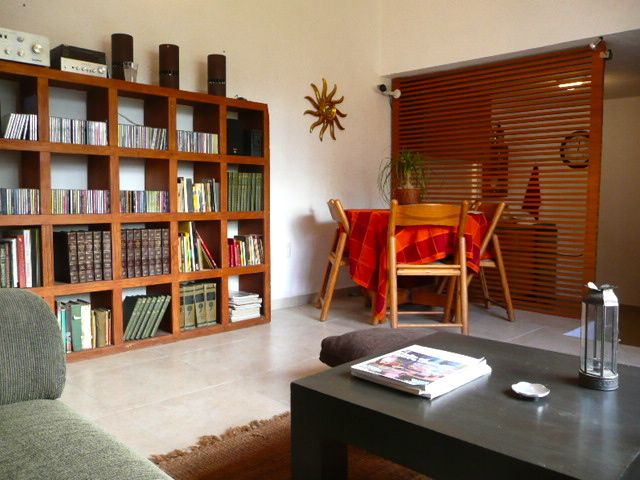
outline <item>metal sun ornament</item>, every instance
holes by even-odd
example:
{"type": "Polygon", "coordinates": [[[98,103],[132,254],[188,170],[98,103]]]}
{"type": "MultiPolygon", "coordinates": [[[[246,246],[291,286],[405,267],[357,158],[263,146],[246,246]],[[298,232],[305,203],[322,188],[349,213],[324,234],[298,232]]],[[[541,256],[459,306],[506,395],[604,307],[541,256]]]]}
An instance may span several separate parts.
{"type": "Polygon", "coordinates": [[[344,96],[334,100],[333,98],[337,90],[335,83],[333,88],[327,95],[327,81],[323,78],[323,82],[322,93],[312,82],[311,87],[314,89],[315,99],[310,96],[304,96],[311,103],[314,109],[305,110],[304,114],[312,115],[319,118],[310,126],[310,133],[318,126],[323,125],[319,133],[319,137],[322,142],[325,131],[329,128],[330,136],[335,140],[335,125],[341,130],[345,130],[339,121],[339,117],[345,118],[347,115],[342,112],[335,106],[343,102],[344,96]]]}

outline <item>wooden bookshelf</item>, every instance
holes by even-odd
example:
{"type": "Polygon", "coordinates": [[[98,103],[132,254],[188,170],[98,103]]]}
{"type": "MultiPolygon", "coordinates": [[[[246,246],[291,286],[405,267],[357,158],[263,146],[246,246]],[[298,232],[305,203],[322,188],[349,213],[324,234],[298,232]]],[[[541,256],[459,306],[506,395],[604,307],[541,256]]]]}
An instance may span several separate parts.
{"type": "Polygon", "coordinates": [[[269,148],[269,121],[267,105],[259,103],[124,81],[93,77],[24,64],[0,61],[0,90],[8,88],[15,93],[15,106],[2,101],[0,113],[36,113],[38,117],[38,140],[32,141],[0,138],[0,166],[15,170],[14,184],[0,186],[11,188],[38,188],[40,192],[40,215],[0,215],[0,231],[28,227],[41,229],[42,286],[30,289],[44,298],[53,310],[57,298],[72,295],[84,295],[96,306],[111,308],[112,314],[112,346],[68,353],[69,361],[262,324],[270,321],[269,148]],[[111,231],[112,279],[72,284],[56,281],[54,274],[54,231],[65,229],[106,229],[111,231]],[[135,227],[168,228],[170,237],[170,273],[143,277],[123,278],[121,234],[126,228],[135,227]],[[83,120],[107,121],[108,144],[103,146],[49,142],[49,123],[54,97],[61,91],[79,97],[85,114],[83,120]],[[59,158],[70,158],[83,166],[76,174],[85,180],[87,189],[110,190],[110,214],[52,214],[51,193],[54,188],[78,188],[61,184],[64,174],[57,174],[59,158]],[[171,303],[156,336],[147,339],[124,341],[123,297],[129,290],[145,288],[148,295],[171,294],[171,303]],[[179,316],[181,282],[212,280],[217,286],[217,324],[181,332],[179,316]],[[177,206],[177,178],[185,165],[192,167],[194,179],[214,176],[220,183],[220,211],[208,213],[179,212],[177,206]],[[132,190],[122,184],[124,166],[133,165],[144,173],[144,189],[169,191],[170,210],[166,213],[120,213],[120,190],[132,190]],[[118,123],[126,123],[119,114],[122,102],[138,102],[144,126],[167,129],[167,149],[126,148],[118,146],[118,123]],[[190,221],[201,227],[219,268],[186,273],[179,271],[178,246],[178,228],[180,223],[190,221]],[[228,211],[228,171],[261,172],[263,180],[262,195],[263,210],[257,211],[228,211]],[[218,134],[218,153],[212,154],[177,151],[178,111],[185,108],[192,113],[192,131],[218,134]],[[227,240],[234,234],[262,234],[265,262],[259,265],[230,268],[227,240]],[[262,132],[262,156],[228,154],[227,141],[228,121],[239,120],[248,129],[262,132]],[[262,298],[261,316],[251,320],[230,322],[228,300],[231,283],[240,289],[258,293],[262,298]]]}

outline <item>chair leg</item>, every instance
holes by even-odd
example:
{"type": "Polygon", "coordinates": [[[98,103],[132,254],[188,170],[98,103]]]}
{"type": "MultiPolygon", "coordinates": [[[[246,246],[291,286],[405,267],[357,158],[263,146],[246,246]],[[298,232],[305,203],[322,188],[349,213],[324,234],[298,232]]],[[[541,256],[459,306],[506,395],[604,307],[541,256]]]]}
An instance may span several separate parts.
{"type": "Polygon", "coordinates": [[[507,313],[509,321],[515,321],[515,314],[510,293],[506,272],[503,261],[500,247],[498,239],[496,235],[493,236],[493,245],[496,258],[496,264],[499,272],[501,284],[504,296],[507,313]]]}
{"type": "MultiPolygon", "coordinates": [[[[454,304],[454,299],[456,299],[457,293],[457,285],[458,281],[457,277],[451,277],[447,278],[443,277],[443,284],[448,283],[447,290],[446,305],[445,303],[443,322],[447,323],[452,321],[452,308],[454,304]]],[[[457,309],[458,305],[456,303],[456,315],[460,314],[457,309]]],[[[456,317],[458,320],[459,318],[457,315],[456,317]]]]}
{"type": "MultiPolygon", "coordinates": [[[[316,297],[314,303],[315,308],[321,309],[327,292],[328,281],[330,272],[332,268],[331,256],[335,250],[333,247],[329,254],[327,263],[323,275],[323,280],[322,278],[321,288],[316,297]]],[[[336,230],[333,243],[334,248],[337,244],[339,237],[339,230],[336,230]]]]}
{"type": "Polygon", "coordinates": [[[481,268],[479,274],[483,295],[484,305],[485,309],[488,309],[490,305],[490,297],[485,275],[484,271],[481,266],[481,268]]]}
{"type": "Polygon", "coordinates": [[[332,260],[332,264],[327,283],[326,293],[322,302],[322,309],[320,319],[322,321],[326,321],[328,314],[340,268],[346,242],[346,233],[342,233],[339,238],[337,246],[335,256],[332,260]]]}

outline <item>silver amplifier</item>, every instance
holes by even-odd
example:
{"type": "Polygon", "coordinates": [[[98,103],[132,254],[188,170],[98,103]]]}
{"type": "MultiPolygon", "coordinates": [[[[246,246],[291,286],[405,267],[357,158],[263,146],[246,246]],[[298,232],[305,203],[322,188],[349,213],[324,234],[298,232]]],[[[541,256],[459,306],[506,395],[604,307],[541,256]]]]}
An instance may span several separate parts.
{"type": "Polygon", "coordinates": [[[63,57],[60,57],[60,70],[70,72],[84,74],[93,76],[107,78],[107,66],[103,64],[63,57]]]}
{"type": "Polygon", "coordinates": [[[0,59],[45,66],[50,66],[50,43],[48,38],[40,35],[12,30],[0,27],[0,59]]]}

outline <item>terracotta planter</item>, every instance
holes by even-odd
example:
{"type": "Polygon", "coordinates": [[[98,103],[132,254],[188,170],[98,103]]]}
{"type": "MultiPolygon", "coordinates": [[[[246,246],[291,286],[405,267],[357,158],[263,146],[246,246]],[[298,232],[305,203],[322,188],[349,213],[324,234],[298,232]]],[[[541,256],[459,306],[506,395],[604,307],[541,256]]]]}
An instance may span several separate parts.
{"type": "Polygon", "coordinates": [[[395,190],[395,198],[400,205],[415,204],[420,203],[420,188],[399,188],[395,190]]]}

